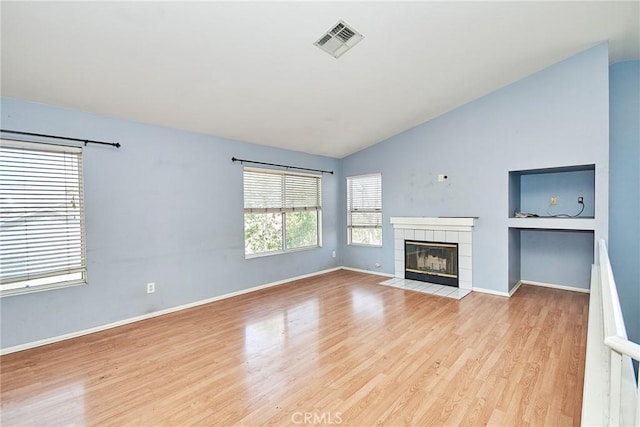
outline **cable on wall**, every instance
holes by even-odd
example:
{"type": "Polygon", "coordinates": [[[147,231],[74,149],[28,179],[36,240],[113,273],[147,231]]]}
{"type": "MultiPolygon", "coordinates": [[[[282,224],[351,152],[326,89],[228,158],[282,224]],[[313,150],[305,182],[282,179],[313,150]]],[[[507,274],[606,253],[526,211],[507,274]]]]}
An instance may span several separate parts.
{"type": "Polygon", "coordinates": [[[120,148],[121,144],[119,143],[106,142],[93,140],[68,137],[37,133],[0,129],[0,132],[3,133],[21,135],[54,139],[58,139],[63,140],[80,142],[84,143],[85,148],[89,144],[94,144],[107,145],[112,146],[116,148],[120,148]]]}
{"type": "Polygon", "coordinates": [[[277,164],[248,160],[232,157],[232,162],[238,162],[242,164],[248,163],[249,164],[254,164],[272,166],[284,168],[288,170],[291,169],[307,171],[322,173],[330,174],[334,174],[334,172],[330,171],[315,169],[299,167],[294,166],[277,164]]]}

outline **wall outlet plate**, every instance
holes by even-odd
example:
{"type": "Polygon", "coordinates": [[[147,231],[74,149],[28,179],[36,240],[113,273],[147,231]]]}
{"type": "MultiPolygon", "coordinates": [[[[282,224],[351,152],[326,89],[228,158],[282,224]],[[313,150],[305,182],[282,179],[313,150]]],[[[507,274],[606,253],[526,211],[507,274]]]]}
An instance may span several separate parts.
{"type": "Polygon", "coordinates": [[[447,180],[448,178],[448,176],[444,174],[438,174],[437,178],[438,180],[438,182],[443,182],[447,180]]]}
{"type": "Polygon", "coordinates": [[[147,283],[147,293],[154,293],[155,291],[155,283],[151,282],[152,283],[147,283]]]}
{"type": "Polygon", "coordinates": [[[550,200],[550,204],[553,205],[557,205],[558,203],[558,197],[556,196],[552,196],[550,200]]]}

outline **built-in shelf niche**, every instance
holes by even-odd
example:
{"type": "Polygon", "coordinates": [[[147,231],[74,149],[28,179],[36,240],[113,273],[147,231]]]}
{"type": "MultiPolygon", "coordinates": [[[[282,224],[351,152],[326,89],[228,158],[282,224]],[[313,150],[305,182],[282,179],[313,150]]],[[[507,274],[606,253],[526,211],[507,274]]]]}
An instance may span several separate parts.
{"type": "Polygon", "coordinates": [[[595,216],[595,164],[587,164],[548,168],[509,171],[509,204],[508,223],[509,245],[509,289],[513,288],[519,281],[562,286],[583,289],[589,289],[590,268],[594,258],[596,221],[595,216]],[[520,218],[516,217],[516,211],[538,215],[534,217],[520,218]],[[578,203],[578,197],[583,197],[584,210],[580,212],[582,206],[578,203]],[[557,197],[557,204],[552,206],[550,202],[551,197],[557,197]]]}
{"type": "Polygon", "coordinates": [[[546,228],[593,229],[593,221],[583,221],[594,217],[595,207],[595,164],[512,171],[509,172],[509,210],[508,217],[515,219],[509,225],[521,227],[526,224],[525,228],[546,228]],[[521,212],[538,215],[537,217],[525,218],[516,218],[516,212],[521,212]],[[572,221],[578,219],[575,226],[560,223],[557,221],[572,221]],[[578,197],[583,197],[584,203],[584,210],[580,212],[582,207],[578,202],[578,197]],[[557,197],[557,205],[550,204],[551,197],[557,197]]]}
{"type": "Polygon", "coordinates": [[[513,288],[518,282],[559,286],[588,290],[590,279],[591,266],[594,261],[594,230],[569,230],[549,229],[509,228],[509,242],[510,246],[509,267],[509,289],[513,288]]]}

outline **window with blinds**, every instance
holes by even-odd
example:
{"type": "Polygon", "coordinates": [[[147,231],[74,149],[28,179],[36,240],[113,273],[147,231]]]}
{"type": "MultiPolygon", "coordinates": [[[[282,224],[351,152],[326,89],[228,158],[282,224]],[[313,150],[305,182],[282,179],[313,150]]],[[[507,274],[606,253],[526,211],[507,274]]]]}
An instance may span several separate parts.
{"type": "Polygon", "coordinates": [[[347,226],[348,244],[353,245],[382,246],[382,192],[381,175],[380,173],[347,177],[347,226]]]}
{"type": "Polygon", "coordinates": [[[243,173],[244,205],[245,256],[249,257],[288,251],[304,248],[319,247],[321,243],[321,177],[316,175],[300,174],[265,169],[245,168],[243,173]]]}
{"type": "Polygon", "coordinates": [[[82,152],[80,148],[2,140],[0,144],[0,295],[10,295],[85,283],[86,267],[84,229],[84,214],[82,176],[82,152]]]}

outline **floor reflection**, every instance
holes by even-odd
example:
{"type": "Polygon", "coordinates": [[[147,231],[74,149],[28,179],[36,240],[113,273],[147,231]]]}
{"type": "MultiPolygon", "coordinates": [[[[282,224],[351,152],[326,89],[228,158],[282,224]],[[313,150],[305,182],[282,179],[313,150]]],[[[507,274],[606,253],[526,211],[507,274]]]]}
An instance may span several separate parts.
{"type": "Polygon", "coordinates": [[[275,313],[257,322],[251,323],[245,326],[245,354],[250,357],[267,353],[281,351],[285,337],[285,331],[284,312],[275,313]]]}
{"type": "Polygon", "coordinates": [[[30,425],[85,425],[85,406],[84,402],[85,392],[84,382],[75,382],[68,384],[62,385],[28,397],[23,400],[12,400],[3,402],[0,418],[0,424],[4,426],[25,425],[24,420],[29,420],[30,425]]]}
{"type": "Polygon", "coordinates": [[[288,333],[287,335],[289,339],[302,338],[316,342],[319,320],[319,308],[317,299],[310,299],[294,306],[286,311],[286,315],[288,327],[288,333]]]}
{"type": "Polygon", "coordinates": [[[285,345],[290,346],[297,345],[299,340],[317,342],[317,336],[319,317],[318,301],[314,298],[295,305],[289,309],[274,313],[259,320],[249,323],[245,327],[245,354],[250,357],[256,355],[264,356],[268,353],[279,352],[285,345]]]}
{"type": "Polygon", "coordinates": [[[351,292],[352,310],[355,316],[364,316],[369,320],[384,321],[385,313],[384,303],[380,295],[361,289],[353,289],[351,292]]]}
{"type": "Polygon", "coordinates": [[[303,376],[315,367],[318,361],[318,350],[319,308],[317,299],[309,299],[279,312],[268,315],[259,320],[248,323],[244,328],[245,380],[246,391],[247,395],[262,402],[266,399],[277,399],[286,387],[282,386],[303,376]]]}

